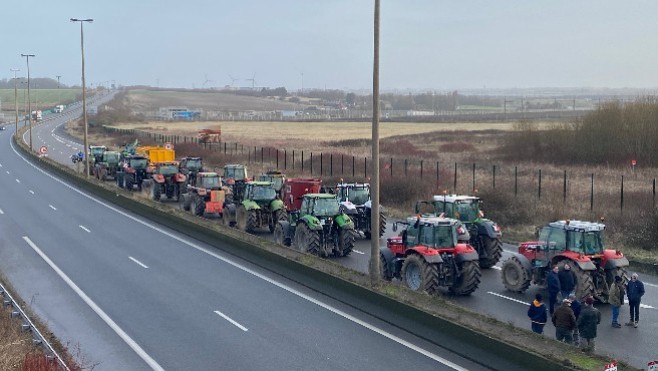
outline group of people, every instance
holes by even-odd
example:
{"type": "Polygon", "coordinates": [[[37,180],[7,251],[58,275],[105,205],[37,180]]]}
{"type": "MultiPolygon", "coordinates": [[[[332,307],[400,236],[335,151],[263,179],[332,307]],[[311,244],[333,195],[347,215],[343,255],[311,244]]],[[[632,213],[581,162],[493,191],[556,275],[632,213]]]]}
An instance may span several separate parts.
{"type": "MultiPolygon", "coordinates": [[[[563,265],[561,270],[556,264],[547,277],[548,309],[544,303],[542,294],[536,294],[535,299],[529,306],[527,314],[531,321],[531,330],[541,335],[545,325],[548,321],[548,314],[556,330],[556,340],[581,347],[584,352],[594,352],[595,339],[597,335],[597,327],[601,320],[601,313],[593,306],[594,300],[590,295],[584,298],[584,305],[578,299],[574,293],[578,282],[575,274],[568,263],[563,265]],[[556,309],[559,294],[563,302],[556,309]]],[[[616,276],[610,287],[608,300],[612,308],[612,328],[621,328],[619,321],[619,312],[627,296],[630,309],[630,319],[626,325],[637,328],[639,320],[639,310],[641,299],[645,292],[643,283],[639,280],[637,274],[633,273],[630,281],[624,283],[622,277],[616,276]]]]}

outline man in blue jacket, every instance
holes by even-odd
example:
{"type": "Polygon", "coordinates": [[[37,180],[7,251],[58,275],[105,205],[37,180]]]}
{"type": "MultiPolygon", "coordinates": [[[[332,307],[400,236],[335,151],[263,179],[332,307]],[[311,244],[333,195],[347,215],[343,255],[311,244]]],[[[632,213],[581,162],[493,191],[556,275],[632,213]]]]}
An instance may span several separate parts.
{"type": "Polygon", "coordinates": [[[543,302],[543,298],[541,294],[537,293],[534,301],[530,305],[527,314],[531,321],[531,325],[532,331],[539,334],[543,334],[543,329],[547,321],[547,308],[543,302]]]}
{"type": "Polygon", "coordinates": [[[639,310],[641,299],[645,292],[644,286],[642,282],[638,279],[638,275],[634,272],[631,277],[631,281],[628,282],[626,293],[627,293],[629,303],[630,311],[630,321],[625,325],[633,326],[636,328],[638,327],[639,317],[639,310]]]}
{"type": "Polygon", "coordinates": [[[551,315],[554,313],[554,308],[557,301],[557,296],[561,289],[559,277],[558,278],[559,267],[556,265],[554,265],[552,271],[548,273],[547,280],[547,288],[549,295],[549,311],[551,315]]]}

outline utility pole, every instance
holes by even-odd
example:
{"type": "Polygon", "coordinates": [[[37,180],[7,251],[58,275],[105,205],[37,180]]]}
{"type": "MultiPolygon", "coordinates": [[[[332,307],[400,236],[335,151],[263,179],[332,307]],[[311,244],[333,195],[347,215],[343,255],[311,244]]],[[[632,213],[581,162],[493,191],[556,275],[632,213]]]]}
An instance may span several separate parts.
{"type": "Polygon", "coordinates": [[[60,87],[60,81],[61,75],[57,75],[56,77],[58,82],[57,88],[59,89],[60,87]]]}
{"type": "Polygon", "coordinates": [[[93,19],[79,19],[71,18],[70,21],[73,22],[79,22],[80,24],[81,45],[82,65],[82,84],[83,114],[84,136],[84,142],[85,176],[87,178],[89,178],[89,166],[88,139],[88,128],[86,106],[86,96],[85,73],[84,46],[83,26],[84,22],[93,22],[93,19]]]}
{"type": "Polygon", "coordinates": [[[14,137],[15,135],[15,140],[18,141],[18,115],[17,94],[17,78],[16,73],[21,70],[19,69],[13,69],[13,68],[9,70],[14,73],[14,80],[15,100],[15,132],[14,137]]]}
{"type": "Polygon", "coordinates": [[[380,279],[380,254],[379,250],[380,234],[380,204],[379,200],[380,190],[379,167],[379,57],[380,35],[380,0],[375,0],[374,19],[374,50],[373,73],[373,107],[372,130],[372,168],[371,197],[372,201],[371,224],[371,250],[369,266],[370,280],[371,285],[374,286],[378,284],[380,279]]]}
{"type": "Polygon", "coordinates": [[[30,79],[29,58],[31,57],[35,57],[35,55],[33,54],[21,54],[22,57],[26,57],[27,69],[27,74],[28,78],[27,82],[28,92],[27,100],[28,98],[29,132],[29,142],[30,150],[33,150],[32,143],[32,116],[31,111],[30,88],[30,79]]]}

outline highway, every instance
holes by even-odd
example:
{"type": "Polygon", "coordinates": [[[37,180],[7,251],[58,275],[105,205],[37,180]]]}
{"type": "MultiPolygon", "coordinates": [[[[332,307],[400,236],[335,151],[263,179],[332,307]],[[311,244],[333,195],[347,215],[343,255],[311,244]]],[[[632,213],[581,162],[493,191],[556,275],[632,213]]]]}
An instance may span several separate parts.
{"type": "MultiPolygon", "coordinates": [[[[181,370],[226,369],[309,370],[460,369],[479,370],[487,367],[453,354],[438,346],[281,277],[221,252],[214,247],[194,240],[133,215],[84,193],[33,165],[10,144],[13,128],[0,133],[0,188],[4,191],[0,203],[0,268],[30,307],[70,349],[81,348],[83,362],[97,370],[120,370],[164,369],[181,370]]],[[[69,118],[66,114],[32,128],[35,149],[48,141],[48,155],[66,163],[75,150],[58,141],[52,129],[69,118]],[[57,145],[64,145],[60,154],[57,145]]]]}
{"type": "MultiPolygon", "coordinates": [[[[658,350],[655,334],[658,330],[658,277],[641,274],[647,292],[643,300],[640,325],[637,329],[625,326],[620,329],[615,329],[610,326],[611,313],[609,305],[596,305],[602,313],[603,320],[599,328],[599,335],[597,339],[597,351],[602,354],[608,354],[619,360],[624,360],[637,367],[646,367],[647,362],[658,358],[658,350]]],[[[506,323],[512,323],[518,327],[529,328],[529,321],[526,316],[526,310],[538,289],[533,286],[524,294],[511,293],[503,287],[500,276],[500,263],[493,269],[483,270],[482,281],[478,290],[473,295],[465,297],[456,297],[448,296],[449,299],[478,312],[492,316],[506,323]]],[[[61,129],[61,123],[54,119],[53,122],[37,126],[34,130],[38,143],[34,147],[47,144],[49,148],[49,156],[72,166],[69,156],[77,151],[80,146],[71,138],[66,138],[61,129]]],[[[337,259],[341,264],[363,272],[367,271],[370,250],[369,241],[359,239],[353,253],[348,257],[337,259]]],[[[505,244],[505,251],[501,262],[508,258],[510,252],[515,250],[515,246],[505,244]]],[[[621,308],[621,321],[628,321],[628,305],[621,308]]],[[[554,337],[554,327],[549,323],[545,329],[545,336],[554,337]]],[[[393,235],[390,224],[381,243],[385,243],[385,238],[393,235]]],[[[263,238],[272,238],[268,233],[260,233],[263,238]]],[[[6,131],[4,135],[8,136],[11,131],[6,131]]]]}

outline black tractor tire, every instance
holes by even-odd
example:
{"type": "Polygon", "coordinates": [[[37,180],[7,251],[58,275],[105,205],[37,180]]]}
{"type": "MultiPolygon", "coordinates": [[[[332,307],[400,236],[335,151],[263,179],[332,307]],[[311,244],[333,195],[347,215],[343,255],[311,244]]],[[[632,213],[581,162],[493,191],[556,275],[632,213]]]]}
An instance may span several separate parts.
{"type": "Polygon", "coordinates": [[[525,292],[529,287],[531,283],[531,272],[524,268],[520,260],[517,257],[513,256],[503,263],[501,273],[503,284],[507,290],[520,293],[525,292]]]}
{"type": "Polygon", "coordinates": [[[190,211],[191,205],[191,197],[181,196],[179,199],[179,204],[182,210],[186,211],[190,211]]]}
{"type": "Polygon", "coordinates": [[[124,188],[124,184],[123,179],[124,179],[123,175],[118,175],[117,173],[115,181],[116,180],[117,187],[122,189],[124,188]]]}
{"type": "Polygon", "coordinates": [[[619,268],[615,268],[608,270],[606,270],[606,280],[609,286],[610,286],[614,283],[614,279],[617,275],[618,276],[622,278],[622,282],[625,286],[626,285],[630,279],[627,273],[627,271],[625,267],[621,267],[619,268]]]}
{"type": "Polygon", "coordinates": [[[308,252],[308,248],[306,239],[307,239],[306,235],[308,232],[308,227],[303,223],[299,223],[296,228],[293,240],[293,247],[300,252],[308,252]]]}
{"type": "Polygon", "coordinates": [[[204,215],[205,207],[205,200],[201,197],[195,195],[193,198],[194,204],[194,214],[198,216],[202,216],[204,215]]]}
{"type": "Polygon", "coordinates": [[[236,212],[236,224],[237,228],[243,231],[246,231],[247,225],[248,213],[245,207],[243,206],[239,206],[236,212]]]}
{"type": "Polygon", "coordinates": [[[133,182],[131,176],[124,176],[124,188],[131,191],[133,190],[133,182]]]}
{"type": "Polygon", "coordinates": [[[386,224],[387,220],[386,217],[383,212],[380,212],[380,216],[379,223],[380,224],[379,235],[380,239],[384,234],[386,229],[386,224]]]}
{"type": "Polygon", "coordinates": [[[429,294],[433,294],[437,292],[439,283],[438,265],[427,263],[423,257],[417,254],[410,254],[404,261],[401,271],[402,281],[409,289],[416,291],[423,291],[429,294]]]}
{"type": "Polygon", "coordinates": [[[309,253],[323,257],[327,256],[325,252],[321,247],[320,240],[320,236],[321,230],[314,230],[306,229],[306,243],[308,247],[307,250],[309,253]]]}
{"type": "Polygon", "coordinates": [[[381,252],[380,255],[380,277],[382,280],[389,281],[389,283],[392,279],[392,273],[390,269],[389,264],[387,264],[386,260],[383,254],[381,252]]]}
{"type": "Polygon", "coordinates": [[[355,230],[349,229],[339,229],[339,251],[337,256],[341,256],[345,257],[349,255],[352,251],[354,247],[356,234],[355,230]]]}
{"type": "Polygon", "coordinates": [[[607,288],[604,296],[598,295],[597,296],[593,280],[592,272],[583,270],[576,262],[569,260],[564,260],[557,264],[562,271],[564,264],[568,263],[571,267],[571,270],[576,274],[577,285],[575,289],[575,294],[578,300],[584,301],[587,296],[591,296],[595,299],[605,303],[607,302],[607,288]]]}
{"type": "Polygon", "coordinates": [[[259,225],[259,214],[257,210],[251,210],[249,211],[248,211],[246,228],[245,229],[246,232],[251,233],[255,232],[258,229],[259,225]]]}
{"type": "Polygon", "coordinates": [[[496,265],[500,259],[502,255],[503,250],[502,246],[502,242],[500,238],[492,238],[488,236],[482,236],[481,239],[483,247],[488,258],[480,258],[479,266],[483,269],[488,269],[496,265]]]}
{"type": "Polygon", "coordinates": [[[152,188],[152,199],[155,201],[160,201],[161,195],[161,188],[159,184],[154,184],[152,188]]]}
{"type": "Polygon", "coordinates": [[[457,277],[453,285],[449,290],[452,294],[462,296],[469,295],[477,289],[480,283],[481,273],[480,267],[478,261],[467,261],[460,264],[461,275],[457,277]]]}
{"type": "Polygon", "coordinates": [[[284,233],[282,224],[281,223],[277,223],[275,228],[274,231],[274,237],[275,243],[285,246],[289,247],[291,244],[290,238],[286,238],[284,233]]]}

